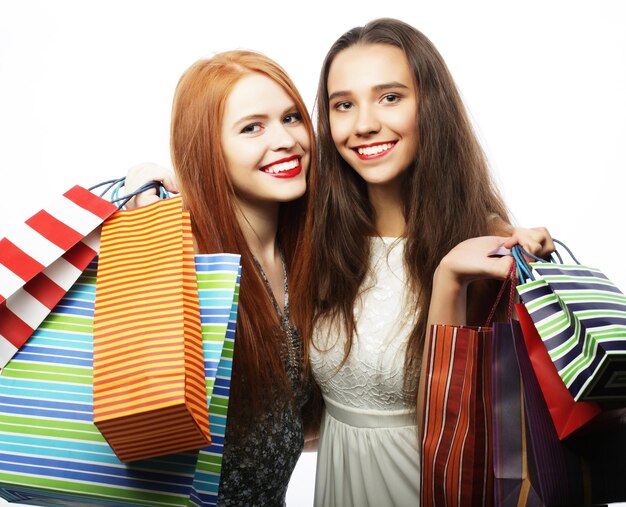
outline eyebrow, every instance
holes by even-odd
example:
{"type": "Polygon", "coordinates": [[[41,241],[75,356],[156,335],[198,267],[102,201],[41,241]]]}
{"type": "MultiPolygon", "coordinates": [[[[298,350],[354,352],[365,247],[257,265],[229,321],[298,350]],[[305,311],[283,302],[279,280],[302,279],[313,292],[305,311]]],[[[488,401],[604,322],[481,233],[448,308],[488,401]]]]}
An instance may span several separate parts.
{"type": "MultiPolygon", "coordinates": [[[[385,83],[374,86],[371,90],[378,92],[390,89],[400,88],[403,89],[409,89],[409,87],[402,83],[396,81],[392,81],[394,82],[385,83]]],[[[334,99],[347,96],[352,93],[348,91],[338,91],[334,92],[330,95],[328,100],[331,101],[334,99]]]]}
{"type": "MultiPolygon", "coordinates": [[[[234,123],[234,127],[238,127],[241,123],[247,123],[252,121],[267,120],[270,116],[266,114],[252,114],[243,117],[239,119],[234,123]]],[[[299,113],[300,112],[296,104],[295,103],[284,109],[280,116],[283,116],[287,114],[295,111],[299,113]]]]}
{"type": "Polygon", "coordinates": [[[238,119],[234,124],[234,126],[237,126],[242,123],[247,123],[251,121],[255,121],[267,119],[269,115],[263,114],[251,114],[253,115],[248,115],[238,119]]]}

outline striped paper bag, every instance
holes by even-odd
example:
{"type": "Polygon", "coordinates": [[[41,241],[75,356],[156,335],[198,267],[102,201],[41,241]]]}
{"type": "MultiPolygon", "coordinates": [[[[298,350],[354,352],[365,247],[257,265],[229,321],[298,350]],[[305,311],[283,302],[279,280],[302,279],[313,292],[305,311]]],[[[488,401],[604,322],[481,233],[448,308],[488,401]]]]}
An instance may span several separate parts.
{"type": "Polygon", "coordinates": [[[624,402],[626,398],[626,297],[600,270],[576,264],[571,265],[539,262],[530,264],[536,279],[518,286],[517,290],[562,380],[576,401],[613,401],[624,402]]]}
{"type": "Polygon", "coordinates": [[[238,255],[216,254],[196,258],[206,377],[206,389],[211,401],[210,409],[212,445],[203,449],[125,464],[120,461],[92,422],[93,403],[92,396],[93,313],[95,298],[96,262],[92,263],[75,285],[9,364],[4,375],[0,377],[0,497],[12,502],[42,505],[127,507],[216,506],[219,481],[237,311],[237,276],[240,269],[238,255]]]}
{"type": "Polygon", "coordinates": [[[121,507],[142,506],[189,506],[198,454],[194,451],[128,464],[121,463],[92,421],[93,413],[92,380],[93,322],[96,276],[96,265],[94,261],[24,346],[9,363],[0,379],[0,496],[8,500],[38,505],[97,506],[121,507]]]}
{"type": "Polygon", "coordinates": [[[74,186],[23,223],[9,231],[5,238],[0,239],[0,368],[4,367],[78,278],[97,253],[99,238],[99,225],[108,217],[117,210],[116,206],[79,186],[74,186]]]}
{"type": "Polygon", "coordinates": [[[94,329],[94,422],[122,461],[131,461],[205,447],[210,441],[202,349],[202,342],[189,213],[182,210],[182,199],[178,197],[159,201],[149,206],[116,213],[103,225],[97,283],[94,329]]]}
{"type": "Polygon", "coordinates": [[[193,485],[194,491],[193,496],[196,504],[205,507],[217,505],[222,463],[233,360],[240,280],[241,275],[240,256],[233,254],[196,255],[196,268],[201,317],[205,371],[211,438],[211,445],[200,450],[193,485]]]}
{"type": "Polygon", "coordinates": [[[534,372],[546,403],[555,428],[560,439],[562,440],[597,418],[601,414],[602,410],[599,404],[594,402],[576,402],[562,381],[530,317],[526,308],[523,304],[515,304],[516,309],[526,348],[534,372]]]}
{"type": "Polygon", "coordinates": [[[485,506],[492,505],[493,495],[492,490],[493,473],[489,435],[491,418],[490,405],[490,383],[489,352],[492,329],[436,325],[431,328],[430,337],[426,348],[423,374],[425,378],[422,425],[421,482],[420,492],[422,507],[485,506]]]}
{"type": "Polygon", "coordinates": [[[495,479],[494,483],[495,505],[505,507],[529,506],[544,507],[583,504],[582,476],[579,459],[558,437],[529,358],[519,322],[512,321],[508,323],[496,323],[493,327],[492,350],[492,444],[495,479]]]}

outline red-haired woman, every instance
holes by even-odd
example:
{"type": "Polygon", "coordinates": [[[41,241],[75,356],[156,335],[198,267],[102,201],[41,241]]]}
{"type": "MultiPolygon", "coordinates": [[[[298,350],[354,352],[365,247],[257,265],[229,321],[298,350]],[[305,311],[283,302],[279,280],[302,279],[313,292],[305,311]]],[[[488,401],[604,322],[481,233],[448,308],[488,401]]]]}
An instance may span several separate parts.
{"type": "MultiPolygon", "coordinates": [[[[298,288],[299,257],[295,247],[303,243],[307,183],[314,169],[312,152],[314,141],[311,121],[299,92],[281,67],[263,55],[247,51],[230,51],[194,63],[181,77],[175,92],[171,126],[171,152],[176,178],[186,207],[190,210],[197,253],[231,252],[241,254],[242,272],[235,354],[218,505],[284,505],[288,482],[303,447],[302,409],[309,397],[310,385],[306,380],[307,351],[303,349],[298,330],[309,318],[289,305],[290,291],[298,288]]],[[[143,166],[129,171],[127,187],[132,188],[148,171],[151,179],[165,179],[170,190],[178,190],[170,175],[158,168],[143,166]]],[[[157,197],[146,194],[138,197],[135,206],[146,204],[157,197]]]]}

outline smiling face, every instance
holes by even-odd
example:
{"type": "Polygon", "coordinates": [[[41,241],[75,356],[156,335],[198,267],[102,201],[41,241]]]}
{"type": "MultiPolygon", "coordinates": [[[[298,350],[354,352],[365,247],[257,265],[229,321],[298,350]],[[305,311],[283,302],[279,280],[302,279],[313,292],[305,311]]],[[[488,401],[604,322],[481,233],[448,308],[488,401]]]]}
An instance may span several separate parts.
{"type": "Polygon", "coordinates": [[[383,44],[357,44],[339,52],[330,66],[327,82],[329,102],[329,117],[332,137],[336,147],[343,159],[364,179],[368,186],[397,187],[401,185],[403,174],[415,158],[418,145],[417,120],[418,102],[415,82],[405,54],[402,50],[394,46],[383,44]]]}
{"type": "Polygon", "coordinates": [[[237,199],[246,207],[273,206],[277,203],[295,200],[303,195],[306,189],[306,175],[310,160],[310,137],[294,101],[281,86],[261,73],[252,73],[243,77],[236,83],[226,101],[222,125],[221,141],[229,177],[234,187],[237,199]]]}

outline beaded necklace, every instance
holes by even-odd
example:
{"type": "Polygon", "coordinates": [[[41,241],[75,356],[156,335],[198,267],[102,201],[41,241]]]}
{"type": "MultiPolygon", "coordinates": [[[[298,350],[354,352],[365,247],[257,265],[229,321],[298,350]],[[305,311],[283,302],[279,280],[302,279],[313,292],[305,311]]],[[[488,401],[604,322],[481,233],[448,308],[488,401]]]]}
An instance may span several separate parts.
{"type": "Polygon", "coordinates": [[[284,307],[282,313],[273,292],[267,276],[261,264],[253,254],[253,259],[261,275],[278,317],[281,326],[287,338],[288,357],[289,365],[296,369],[298,365],[298,360],[296,356],[296,352],[299,344],[299,336],[296,327],[290,322],[289,315],[289,301],[288,282],[287,269],[282,250],[280,252],[283,270],[284,302],[284,307]]]}

